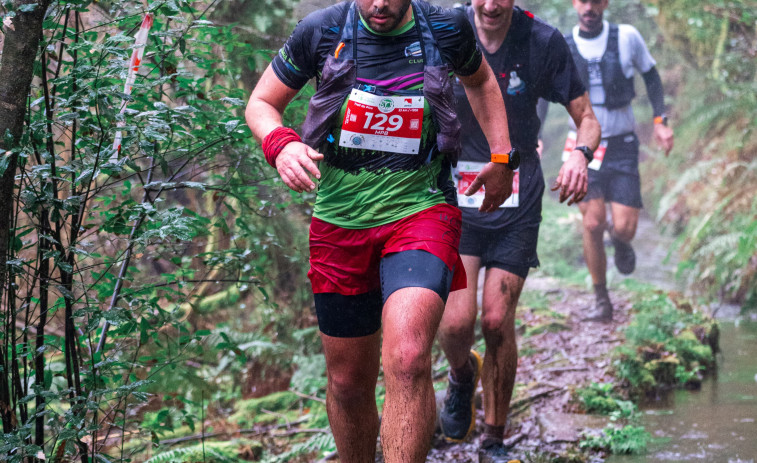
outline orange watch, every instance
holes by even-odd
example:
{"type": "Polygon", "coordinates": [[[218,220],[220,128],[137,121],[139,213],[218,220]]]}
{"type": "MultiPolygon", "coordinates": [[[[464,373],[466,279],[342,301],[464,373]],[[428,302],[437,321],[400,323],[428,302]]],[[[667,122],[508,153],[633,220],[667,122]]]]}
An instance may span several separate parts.
{"type": "Polygon", "coordinates": [[[655,116],[653,120],[654,124],[661,124],[665,126],[669,125],[668,124],[668,119],[666,115],[662,114],[663,115],[655,116]]]}
{"type": "Polygon", "coordinates": [[[500,153],[491,153],[491,162],[500,164],[504,164],[510,169],[514,171],[519,167],[520,161],[520,155],[518,151],[513,147],[508,154],[500,153]]]}

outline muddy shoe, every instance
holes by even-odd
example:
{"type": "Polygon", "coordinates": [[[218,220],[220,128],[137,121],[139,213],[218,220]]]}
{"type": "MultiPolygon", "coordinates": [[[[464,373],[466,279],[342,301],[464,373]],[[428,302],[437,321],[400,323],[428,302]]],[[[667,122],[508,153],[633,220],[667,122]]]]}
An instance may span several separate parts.
{"type": "Polygon", "coordinates": [[[613,315],[613,307],[608,295],[604,294],[602,295],[597,295],[595,304],[593,308],[582,321],[587,321],[608,322],[612,321],[613,315]]]}
{"type": "Polygon", "coordinates": [[[630,243],[620,240],[611,235],[611,241],[615,249],[614,261],[616,267],[621,274],[630,274],[635,270],[636,258],[634,250],[630,243]]]}
{"type": "Polygon", "coordinates": [[[473,380],[469,383],[457,382],[449,375],[449,385],[440,416],[440,426],[445,439],[451,442],[461,442],[465,440],[474,428],[475,422],[475,405],[474,401],[476,386],[479,379],[482,367],[482,360],[479,354],[471,350],[470,357],[474,370],[473,380]]]}
{"type": "Polygon", "coordinates": [[[495,443],[495,444],[483,447],[479,450],[478,457],[479,463],[522,463],[517,459],[513,459],[508,456],[509,448],[505,447],[503,443],[495,443]]]}

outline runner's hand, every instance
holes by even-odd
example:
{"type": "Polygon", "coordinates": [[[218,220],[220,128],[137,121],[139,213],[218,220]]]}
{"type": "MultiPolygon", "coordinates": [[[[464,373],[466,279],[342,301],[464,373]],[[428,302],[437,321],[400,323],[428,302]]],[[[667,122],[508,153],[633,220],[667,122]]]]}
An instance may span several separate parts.
{"type": "Polygon", "coordinates": [[[654,124],[654,137],[659,146],[665,151],[665,156],[668,156],[669,152],[672,150],[674,142],[674,137],[673,132],[671,128],[665,125],[661,124],[654,124]]]}
{"type": "Polygon", "coordinates": [[[310,175],[320,180],[320,172],[317,166],[316,162],[322,160],[324,156],[303,143],[299,142],[291,142],[285,146],[276,159],[276,168],[281,178],[289,188],[299,193],[306,191],[314,191],[315,185],[310,175]]]}
{"type": "Polygon", "coordinates": [[[559,201],[562,203],[569,198],[568,204],[569,206],[582,200],[587,195],[588,177],[588,172],[587,168],[588,162],[581,152],[577,151],[573,151],[570,156],[561,167],[555,183],[550,190],[555,191],[560,189],[559,201]]]}
{"type": "Polygon", "coordinates": [[[485,196],[479,211],[484,212],[494,212],[512,193],[513,173],[505,164],[491,162],[485,165],[464,194],[467,196],[471,196],[483,186],[485,187],[485,196]]]}

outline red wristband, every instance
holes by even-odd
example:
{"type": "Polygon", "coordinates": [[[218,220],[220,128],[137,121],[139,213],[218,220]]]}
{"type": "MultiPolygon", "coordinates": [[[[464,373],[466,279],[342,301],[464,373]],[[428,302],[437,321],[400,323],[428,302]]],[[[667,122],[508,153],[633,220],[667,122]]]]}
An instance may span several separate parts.
{"type": "Polygon", "coordinates": [[[300,137],[293,129],[285,127],[277,127],[266,136],[263,141],[262,146],[265,158],[269,165],[276,168],[275,162],[278,156],[287,144],[291,142],[300,142],[302,141],[300,137]]]}

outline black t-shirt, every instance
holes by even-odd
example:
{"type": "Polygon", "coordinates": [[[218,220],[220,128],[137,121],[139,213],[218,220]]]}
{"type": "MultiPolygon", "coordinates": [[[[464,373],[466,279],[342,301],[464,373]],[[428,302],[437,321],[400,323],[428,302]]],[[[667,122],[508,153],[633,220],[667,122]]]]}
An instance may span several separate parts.
{"type": "MultiPolygon", "coordinates": [[[[324,160],[320,165],[321,177],[314,212],[315,217],[345,228],[366,228],[389,223],[437,204],[455,200],[450,181],[450,162],[436,148],[436,127],[431,116],[430,105],[426,102],[422,120],[415,120],[416,130],[420,124],[421,133],[419,150],[415,154],[380,150],[376,145],[370,148],[338,146],[347,112],[346,101],[331,133],[331,142],[323,148],[324,160]]],[[[357,66],[356,87],[361,91],[375,95],[408,97],[420,94],[423,88],[425,64],[419,34],[424,27],[431,28],[442,60],[458,75],[471,75],[479,69],[483,59],[471,27],[462,11],[445,9],[415,0],[414,17],[408,24],[387,34],[373,32],[360,18],[355,22],[356,30],[343,31],[349,37],[356,33],[356,40],[345,40],[347,47],[356,46],[340,53],[354,52],[357,66]]],[[[319,86],[323,67],[329,54],[335,53],[349,9],[350,3],[343,3],[312,13],[300,23],[272,63],[273,70],[282,83],[297,90],[315,76],[319,86]]]]}
{"type": "MultiPolygon", "coordinates": [[[[401,29],[387,34],[374,33],[361,20],[358,26],[357,51],[358,72],[357,77],[358,82],[373,84],[382,89],[405,90],[422,88],[423,63],[417,30],[414,19],[401,29]]],[[[279,79],[290,88],[299,89],[312,77],[319,78],[327,56],[335,47],[344,18],[344,3],[311,13],[299,23],[272,63],[273,69],[279,79]]],[[[482,57],[472,36],[472,28],[460,11],[447,9],[436,6],[429,6],[428,17],[444,61],[450,64],[457,75],[472,75],[480,66],[482,57]]]]}
{"type": "MultiPolygon", "coordinates": [[[[572,101],[586,92],[575,66],[569,49],[561,33],[528,12],[515,6],[508,35],[499,49],[493,55],[481,48],[496,77],[503,95],[506,108],[511,143],[521,154],[519,193],[519,206],[515,208],[501,208],[493,213],[479,213],[477,208],[463,207],[463,219],[476,228],[495,229],[517,223],[528,225],[541,222],[541,201],[544,188],[544,179],[536,149],[541,122],[537,115],[537,103],[540,98],[567,106],[572,101]]],[[[462,126],[462,160],[489,162],[491,153],[488,144],[467,100],[463,87],[458,82],[455,86],[458,116],[462,126]]],[[[465,11],[470,22],[474,25],[474,13],[472,7],[466,6],[465,11]]]]}

